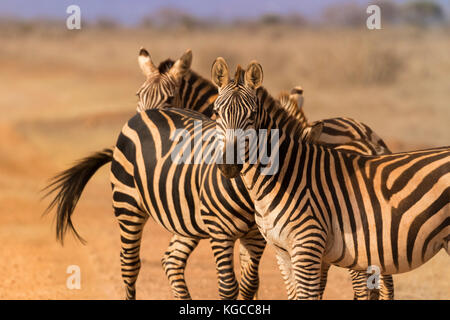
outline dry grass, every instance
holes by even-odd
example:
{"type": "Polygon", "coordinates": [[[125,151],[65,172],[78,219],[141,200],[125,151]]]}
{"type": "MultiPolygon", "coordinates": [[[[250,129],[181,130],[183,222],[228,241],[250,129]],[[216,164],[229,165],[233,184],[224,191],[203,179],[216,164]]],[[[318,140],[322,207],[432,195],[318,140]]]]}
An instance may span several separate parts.
{"type": "MultiPolygon", "coordinates": [[[[136,60],[139,47],[146,46],[156,63],[168,57],[176,58],[190,47],[194,54],[193,68],[208,78],[212,61],[222,55],[233,69],[237,63],[244,65],[256,58],[264,68],[264,84],[274,94],[300,84],[305,90],[305,110],[311,120],[339,116],[349,116],[367,123],[396,151],[445,145],[450,142],[450,92],[448,87],[450,71],[450,34],[448,30],[431,30],[403,29],[374,31],[362,30],[302,30],[289,28],[233,29],[208,31],[158,30],[96,30],[66,31],[63,24],[60,29],[41,29],[35,32],[28,27],[0,33],[0,160],[0,208],[1,240],[12,236],[11,230],[18,230],[21,236],[10,244],[14,249],[8,255],[12,270],[18,266],[32,279],[39,278],[43,288],[25,292],[25,283],[12,293],[11,288],[0,289],[0,297],[42,298],[49,297],[70,297],[61,286],[53,287],[64,275],[64,269],[60,265],[71,259],[70,255],[50,244],[53,240],[48,219],[43,222],[36,219],[44,207],[38,202],[38,191],[51,175],[87,153],[113,144],[122,125],[136,109],[136,99],[134,94],[143,81],[136,60]],[[30,250],[48,255],[44,268],[63,273],[52,280],[48,271],[41,280],[38,270],[30,271],[23,264],[40,262],[28,260],[24,252],[30,250]],[[62,257],[51,261],[54,253],[62,257]],[[34,236],[34,223],[39,226],[34,236]]],[[[94,244],[97,232],[94,227],[106,223],[115,224],[110,211],[110,197],[108,187],[106,170],[93,181],[80,205],[79,224],[91,231],[91,246],[85,263],[96,262],[100,253],[113,253],[106,260],[117,264],[107,281],[114,282],[113,297],[120,298],[121,294],[117,254],[117,229],[103,230],[104,239],[116,239],[113,243],[94,244]],[[108,220],[96,220],[90,225],[91,218],[109,214],[108,220]]],[[[397,277],[397,298],[450,298],[449,256],[442,254],[419,270],[397,277]]],[[[284,298],[279,276],[269,254],[264,260],[262,298],[284,298]]],[[[343,270],[336,269],[331,277],[345,280],[332,280],[327,298],[351,298],[351,291],[342,294],[339,289],[344,284],[348,287],[348,277],[343,270]]],[[[205,269],[198,257],[207,258],[209,251],[202,251],[193,257],[190,275],[205,269]]],[[[204,298],[216,298],[214,272],[212,268],[208,280],[212,290],[204,298]]],[[[158,294],[150,290],[146,298],[164,298],[169,296],[167,290],[158,294]]],[[[73,297],[98,297],[92,287],[86,294],[73,297]]],[[[98,290],[103,294],[111,289],[103,284],[98,290]]],[[[97,267],[97,274],[104,272],[106,267],[97,267]]],[[[74,254],[83,256],[82,250],[77,248],[74,254]]],[[[158,279],[159,283],[165,284],[165,279],[158,279]]],[[[154,269],[160,268],[156,261],[154,269]]]]}

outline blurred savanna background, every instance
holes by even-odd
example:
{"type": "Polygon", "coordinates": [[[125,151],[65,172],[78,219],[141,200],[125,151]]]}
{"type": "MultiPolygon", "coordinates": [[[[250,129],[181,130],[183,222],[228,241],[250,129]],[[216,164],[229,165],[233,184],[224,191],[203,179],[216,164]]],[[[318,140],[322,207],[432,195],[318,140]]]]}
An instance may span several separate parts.
{"type": "MultiPolygon", "coordinates": [[[[51,177],[85,155],[114,144],[122,126],[135,112],[137,100],[135,93],[145,79],[136,63],[140,46],[146,46],[156,64],[169,57],[176,59],[188,48],[193,50],[193,69],[209,80],[211,63],[218,56],[223,56],[233,70],[238,63],[245,66],[255,58],[264,68],[264,84],[274,96],[297,85],[304,87],[306,116],[311,120],[343,116],[355,118],[367,124],[379,134],[394,152],[449,145],[450,139],[450,7],[447,1],[352,1],[329,0],[321,2],[285,0],[279,1],[262,0],[214,2],[208,1],[110,1],[106,2],[45,0],[35,4],[27,1],[3,0],[0,4],[0,186],[0,266],[3,275],[0,285],[0,299],[123,299],[124,291],[120,274],[118,225],[112,212],[108,165],[101,169],[88,185],[74,215],[74,224],[88,242],[85,247],[69,236],[63,247],[55,241],[53,215],[41,216],[50,199],[41,200],[43,188],[51,177]],[[76,3],[81,9],[81,30],[70,30],[66,27],[67,7],[76,3]],[[368,4],[377,4],[381,9],[381,30],[369,30],[366,25],[368,4]],[[66,287],[67,269],[71,264],[81,267],[81,290],[70,290],[66,287]]],[[[394,277],[397,299],[450,299],[449,256],[442,251],[426,265],[414,271],[394,277]]],[[[160,262],[171,235],[150,220],[144,233],[142,255],[143,264],[137,286],[137,299],[171,299],[171,293],[160,262]]],[[[215,267],[208,241],[203,241],[190,259],[187,269],[187,281],[194,299],[218,299],[215,267]]],[[[259,299],[286,299],[286,294],[272,249],[268,248],[262,260],[259,299]]],[[[352,293],[349,276],[344,269],[331,268],[325,299],[352,299],[352,293]]]]}

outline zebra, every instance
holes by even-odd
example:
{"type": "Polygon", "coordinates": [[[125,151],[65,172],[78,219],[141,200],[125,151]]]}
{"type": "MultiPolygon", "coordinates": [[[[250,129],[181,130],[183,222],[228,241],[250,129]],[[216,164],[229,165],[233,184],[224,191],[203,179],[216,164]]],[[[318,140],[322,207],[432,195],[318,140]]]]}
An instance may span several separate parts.
{"type": "MultiPolygon", "coordinates": [[[[175,107],[191,109],[202,113],[209,117],[213,116],[212,110],[213,102],[217,95],[217,88],[206,80],[191,70],[192,56],[192,51],[189,49],[175,62],[170,59],[163,61],[157,68],[154,64],[149,53],[145,48],[141,48],[138,57],[138,63],[146,79],[136,94],[138,98],[138,104],[137,111],[139,112],[151,109],[170,107],[175,107]],[[175,71],[176,65],[183,67],[175,71]]],[[[163,268],[168,279],[174,297],[180,299],[190,299],[191,297],[185,281],[184,273],[187,261],[190,255],[199,244],[199,239],[186,237],[175,234],[173,235],[161,261],[163,268]]],[[[241,249],[243,253],[248,251],[241,249]]]]}
{"type": "MultiPolygon", "coordinates": [[[[314,141],[326,145],[330,147],[360,154],[372,155],[381,154],[390,154],[391,152],[381,138],[368,126],[353,119],[347,118],[333,118],[309,123],[302,109],[303,103],[303,90],[301,86],[297,86],[292,89],[289,95],[285,92],[281,92],[279,96],[280,107],[297,120],[287,125],[287,132],[294,133],[300,131],[300,139],[304,141],[314,141]],[[315,133],[310,130],[314,128],[315,133]]],[[[351,277],[355,300],[377,299],[390,300],[394,298],[394,287],[393,280],[391,275],[380,275],[380,290],[376,289],[367,290],[368,274],[349,269],[350,277],[351,277]]],[[[271,104],[277,102],[271,98],[266,90],[261,88],[257,94],[265,97],[267,104],[262,107],[267,108],[271,108],[271,104]]],[[[327,276],[330,265],[326,265],[322,272],[321,289],[322,295],[325,288],[327,280],[327,276]]],[[[236,73],[236,83],[239,79],[244,80],[244,72],[240,68],[236,73]]],[[[294,298],[295,292],[288,289],[288,299],[294,298]]],[[[287,286],[292,289],[294,286],[287,286]]]]}
{"type": "Polygon", "coordinates": [[[279,134],[275,153],[279,156],[278,171],[271,175],[262,175],[264,167],[261,163],[251,164],[248,160],[256,148],[246,147],[244,164],[228,163],[220,166],[222,174],[230,179],[238,175],[243,179],[255,205],[255,221],[267,241],[275,247],[280,269],[289,290],[292,285],[298,299],[317,299],[321,297],[321,280],[323,272],[331,264],[363,272],[370,266],[377,266],[383,274],[391,275],[410,271],[424,264],[443,248],[450,254],[450,146],[417,151],[369,156],[332,148],[316,143],[305,143],[286,130],[292,120],[286,112],[269,101],[267,92],[262,87],[263,70],[259,63],[252,61],[247,68],[243,77],[235,77],[234,81],[229,78],[227,64],[223,58],[217,58],[212,67],[212,80],[220,90],[215,102],[216,122],[216,136],[224,158],[229,146],[234,149],[239,142],[228,130],[267,129],[272,137],[279,134]]]}

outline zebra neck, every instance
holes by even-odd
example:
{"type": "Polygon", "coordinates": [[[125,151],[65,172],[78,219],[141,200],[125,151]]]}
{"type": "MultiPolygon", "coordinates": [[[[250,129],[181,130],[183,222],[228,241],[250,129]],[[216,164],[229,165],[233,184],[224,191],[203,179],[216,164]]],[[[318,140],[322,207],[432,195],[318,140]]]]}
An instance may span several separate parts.
{"type": "Polygon", "coordinates": [[[214,84],[199,75],[193,71],[189,71],[182,79],[179,91],[179,104],[181,108],[193,110],[201,113],[209,117],[213,116],[213,105],[218,93],[214,84]]]}
{"type": "Polygon", "coordinates": [[[265,196],[264,193],[267,185],[276,184],[280,177],[292,175],[292,159],[298,159],[310,149],[311,145],[307,144],[303,144],[299,139],[292,138],[287,135],[279,136],[272,130],[268,135],[267,139],[261,140],[261,135],[259,138],[258,150],[256,156],[252,153],[246,150],[246,159],[241,172],[244,182],[252,195],[254,200],[258,200],[265,196]],[[249,159],[257,159],[253,164],[249,159]]]}
{"type": "Polygon", "coordinates": [[[291,115],[280,105],[279,101],[274,99],[265,88],[261,87],[257,89],[258,111],[255,123],[255,128],[259,137],[257,161],[253,163],[246,161],[253,158],[247,148],[246,153],[246,160],[243,166],[242,175],[247,188],[257,199],[261,190],[261,186],[267,183],[275,181],[276,177],[280,170],[287,170],[285,161],[281,160],[280,156],[286,157],[280,149],[292,147],[299,155],[301,152],[301,134],[304,128],[304,123],[303,123],[291,115]],[[265,135],[265,141],[261,141],[261,135],[265,135]],[[267,148],[259,148],[261,143],[267,148]]]}

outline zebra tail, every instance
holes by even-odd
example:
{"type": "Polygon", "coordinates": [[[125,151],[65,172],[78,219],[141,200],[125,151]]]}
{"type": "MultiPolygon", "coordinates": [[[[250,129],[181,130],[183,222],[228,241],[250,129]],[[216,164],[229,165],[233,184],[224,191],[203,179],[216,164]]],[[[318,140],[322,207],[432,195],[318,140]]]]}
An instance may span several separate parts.
{"type": "Polygon", "coordinates": [[[85,244],[86,242],[78,233],[75,229],[72,223],[71,217],[78,201],[86,185],[90,179],[100,167],[112,161],[113,157],[113,149],[104,149],[80,160],[76,162],[74,166],[58,174],[51,179],[49,184],[41,191],[47,193],[42,197],[45,198],[56,192],[56,195],[45,210],[44,215],[51,211],[52,208],[56,207],[56,238],[63,244],[63,240],[68,228],[70,229],[81,243],[85,244]]]}

